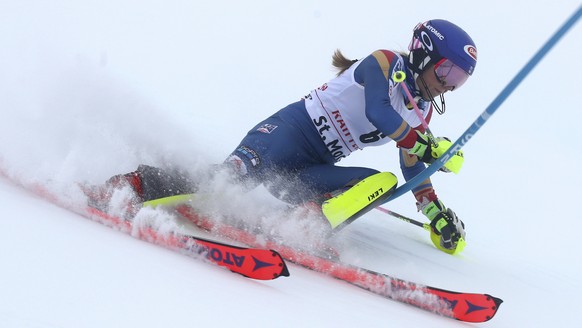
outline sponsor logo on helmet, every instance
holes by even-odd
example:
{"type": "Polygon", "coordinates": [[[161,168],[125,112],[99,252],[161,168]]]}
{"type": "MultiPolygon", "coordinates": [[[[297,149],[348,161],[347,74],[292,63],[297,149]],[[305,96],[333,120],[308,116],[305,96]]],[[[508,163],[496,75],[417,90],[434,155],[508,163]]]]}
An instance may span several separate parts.
{"type": "Polygon", "coordinates": [[[477,59],[477,50],[474,46],[470,45],[465,45],[464,47],[464,51],[476,61],[477,59]]]}
{"type": "Polygon", "coordinates": [[[421,40],[427,50],[431,51],[433,50],[433,46],[432,41],[429,36],[425,31],[420,32],[421,40]]]}
{"type": "Polygon", "coordinates": [[[426,24],[426,28],[434,34],[438,39],[442,41],[445,37],[436,29],[430,25],[426,24]]]}

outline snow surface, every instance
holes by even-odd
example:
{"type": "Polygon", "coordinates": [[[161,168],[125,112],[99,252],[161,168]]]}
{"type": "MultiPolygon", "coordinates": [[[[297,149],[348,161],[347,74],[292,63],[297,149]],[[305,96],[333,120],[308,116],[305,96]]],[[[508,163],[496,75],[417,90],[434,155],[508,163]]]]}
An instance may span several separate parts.
{"type": "MultiPolygon", "coordinates": [[[[66,190],[76,181],[100,182],[114,174],[133,170],[140,163],[159,165],[172,163],[186,167],[222,160],[254,124],[334,76],[329,59],[336,47],[355,59],[380,48],[405,50],[415,23],[432,18],[445,18],[457,23],[471,34],[479,48],[479,63],[473,78],[460,90],[447,96],[447,113],[432,120],[431,131],[457,139],[579,4],[571,2],[529,1],[413,1],[397,3],[387,1],[202,1],[174,0],[0,1],[0,162],[12,177],[29,183],[50,181],[66,190]]],[[[466,164],[459,176],[438,174],[432,177],[440,198],[466,222],[468,246],[461,256],[453,257],[435,250],[424,231],[379,212],[370,213],[343,230],[344,256],[351,263],[413,281],[453,290],[490,293],[505,300],[496,317],[482,327],[580,327],[582,323],[578,313],[582,289],[581,248],[577,238],[582,226],[578,205],[582,176],[577,168],[582,157],[578,124],[582,118],[578,99],[581,71],[578,56],[582,25],[578,23],[465,147],[466,164]]],[[[138,240],[68,212],[33,195],[4,179],[0,179],[0,327],[255,327],[458,327],[467,325],[386,299],[291,264],[291,277],[264,282],[250,280],[227,271],[138,240]]],[[[396,150],[391,145],[359,152],[341,164],[367,166],[399,174],[396,150]]],[[[410,194],[387,204],[393,210],[420,219],[410,194]]]]}

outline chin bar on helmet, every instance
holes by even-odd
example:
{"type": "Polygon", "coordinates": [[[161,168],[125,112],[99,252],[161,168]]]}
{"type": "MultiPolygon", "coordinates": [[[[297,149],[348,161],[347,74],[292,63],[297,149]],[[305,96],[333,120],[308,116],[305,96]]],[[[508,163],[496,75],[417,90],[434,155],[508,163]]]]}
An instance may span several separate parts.
{"type": "Polygon", "coordinates": [[[440,95],[441,106],[438,105],[435,99],[429,89],[427,84],[423,78],[423,77],[419,75],[419,79],[421,82],[422,86],[425,90],[425,91],[429,96],[432,105],[434,106],[437,113],[441,115],[445,113],[446,107],[444,96],[445,95],[441,94],[440,95]]]}

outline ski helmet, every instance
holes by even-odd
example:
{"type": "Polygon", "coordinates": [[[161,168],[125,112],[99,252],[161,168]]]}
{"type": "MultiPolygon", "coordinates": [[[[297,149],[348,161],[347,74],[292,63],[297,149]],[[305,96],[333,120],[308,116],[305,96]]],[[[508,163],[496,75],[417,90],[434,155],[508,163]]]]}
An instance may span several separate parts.
{"type": "Polygon", "coordinates": [[[475,44],[469,35],[462,29],[456,25],[448,21],[440,19],[434,19],[425,22],[417,24],[413,31],[413,37],[409,46],[410,54],[409,59],[415,78],[431,63],[436,65],[440,60],[447,59],[460,68],[469,76],[473,73],[477,60],[477,50],[475,44]]]}

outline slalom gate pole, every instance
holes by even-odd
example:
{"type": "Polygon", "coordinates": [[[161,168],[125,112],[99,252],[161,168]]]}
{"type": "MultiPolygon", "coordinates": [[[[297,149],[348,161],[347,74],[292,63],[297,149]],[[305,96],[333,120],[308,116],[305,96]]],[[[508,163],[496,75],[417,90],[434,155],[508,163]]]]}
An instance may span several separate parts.
{"type": "Polygon", "coordinates": [[[452,145],[445,153],[423,171],[400,187],[398,187],[392,195],[383,202],[385,203],[399,197],[414,188],[437,171],[458,151],[467,143],[488,120],[516,88],[558,42],[574,25],[578,21],[582,15],[582,5],[566,21],[534,55],[490,104],[471,125],[452,145]]]}

